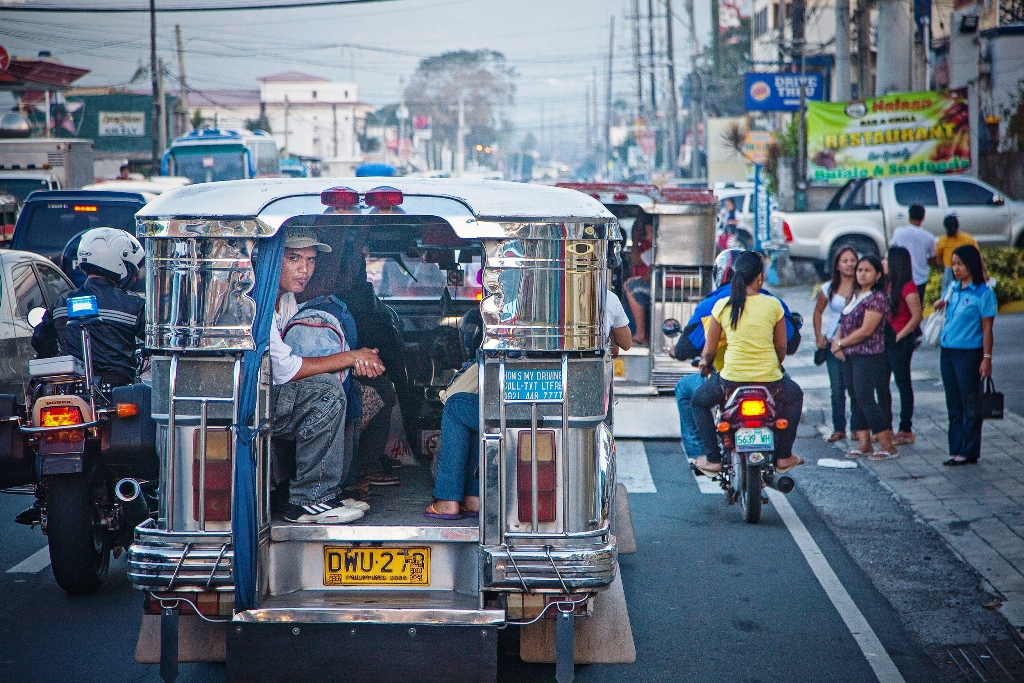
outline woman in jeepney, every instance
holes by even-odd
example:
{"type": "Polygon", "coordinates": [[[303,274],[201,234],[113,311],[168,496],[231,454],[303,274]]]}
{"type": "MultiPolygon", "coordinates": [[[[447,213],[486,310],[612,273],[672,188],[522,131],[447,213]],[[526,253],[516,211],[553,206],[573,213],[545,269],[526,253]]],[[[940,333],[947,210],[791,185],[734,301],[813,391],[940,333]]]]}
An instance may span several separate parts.
{"type": "MultiPolygon", "coordinates": [[[[470,360],[441,397],[444,403],[438,459],[438,468],[433,494],[434,500],[423,513],[427,519],[453,520],[479,516],[478,439],[479,417],[479,397],[477,393],[477,364],[470,360]]],[[[615,357],[620,349],[629,350],[632,342],[627,316],[619,299],[613,292],[605,290],[604,346],[615,357]]],[[[467,348],[467,358],[475,358],[476,348],[467,348]]],[[[479,346],[480,340],[477,336],[474,345],[479,346]]]]}
{"type": "Polygon", "coordinates": [[[776,472],[783,473],[804,462],[802,458],[791,453],[802,410],[803,394],[799,386],[783,372],[782,363],[786,355],[787,331],[783,308],[779,299],[760,292],[765,280],[762,256],[754,252],[742,252],[734,261],[729,297],[719,301],[713,308],[699,367],[702,375],[708,375],[718,350],[720,338],[724,335],[728,343],[721,372],[710,377],[693,395],[692,404],[694,417],[706,454],[696,459],[694,466],[710,477],[722,471],[722,455],[715,426],[713,410],[742,384],[760,384],[765,386],[775,399],[780,417],[788,420],[788,426],[782,430],[776,442],[776,472]]]}

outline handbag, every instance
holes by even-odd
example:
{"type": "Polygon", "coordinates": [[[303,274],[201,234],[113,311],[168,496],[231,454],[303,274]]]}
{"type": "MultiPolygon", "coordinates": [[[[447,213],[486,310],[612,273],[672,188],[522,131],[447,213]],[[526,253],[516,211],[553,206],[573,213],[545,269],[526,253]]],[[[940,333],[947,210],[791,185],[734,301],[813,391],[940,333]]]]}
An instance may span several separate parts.
{"type": "Polygon", "coordinates": [[[948,304],[942,310],[933,312],[924,322],[921,327],[924,342],[930,346],[934,347],[938,347],[940,343],[942,330],[944,325],[950,296],[956,283],[952,283],[947,290],[942,300],[948,304]]]}
{"type": "Polygon", "coordinates": [[[824,348],[816,348],[814,355],[814,364],[817,366],[823,365],[826,362],[828,353],[828,347],[824,348]]]}
{"type": "Polygon", "coordinates": [[[1003,419],[1004,407],[1004,394],[996,391],[993,380],[989,377],[982,379],[982,391],[978,394],[977,415],[980,419],[1003,419]]]}

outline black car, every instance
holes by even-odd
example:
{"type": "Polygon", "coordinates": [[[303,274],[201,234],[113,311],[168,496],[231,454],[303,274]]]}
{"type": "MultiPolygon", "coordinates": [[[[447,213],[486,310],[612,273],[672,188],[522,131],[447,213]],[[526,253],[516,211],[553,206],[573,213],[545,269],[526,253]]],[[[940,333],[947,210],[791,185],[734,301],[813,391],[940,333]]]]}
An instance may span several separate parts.
{"type": "MultiPolygon", "coordinates": [[[[16,225],[10,248],[38,253],[61,267],[61,258],[70,240],[87,230],[98,227],[111,227],[125,230],[131,234],[135,234],[135,213],[147,203],[147,197],[142,193],[80,190],[65,190],[61,191],[37,191],[28,196],[16,225]]],[[[84,281],[77,268],[71,279],[84,281]]],[[[82,281],[75,281],[76,287],[82,281]]],[[[73,254],[78,246],[74,245],[73,254]]]]}

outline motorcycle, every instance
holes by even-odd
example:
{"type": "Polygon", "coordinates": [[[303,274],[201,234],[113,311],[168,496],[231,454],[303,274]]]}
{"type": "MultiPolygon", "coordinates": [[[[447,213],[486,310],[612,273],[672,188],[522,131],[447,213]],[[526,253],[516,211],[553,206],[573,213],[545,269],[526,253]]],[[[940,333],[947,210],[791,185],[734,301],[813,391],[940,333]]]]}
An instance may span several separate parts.
{"type": "MultiPolygon", "coordinates": [[[[712,480],[720,482],[729,505],[740,502],[745,523],[755,524],[760,521],[763,504],[769,502],[763,488],[768,487],[788,495],[796,485],[790,476],[776,474],[775,469],[775,449],[776,431],[788,428],[788,421],[777,417],[775,401],[766,387],[758,384],[740,385],[719,409],[719,416],[716,427],[723,457],[722,470],[712,480]]],[[[668,318],[663,324],[662,330],[667,339],[677,336],[683,331],[679,322],[668,318]]],[[[703,476],[703,472],[691,464],[696,475],[703,476]]],[[[696,367],[697,358],[690,363],[696,367]]]]}
{"type": "MultiPolygon", "coordinates": [[[[116,557],[132,542],[135,527],[156,513],[159,466],[155,445],[156,429],[150,410],[150,387],[142,382],[120,387],[99,386],[93,372],[89,325],[99,319],[96,298],[89,296],[68,299],[68,319],[81,324],[83,362],[72,356],[31,360],[29,365],[30,389],[25,421],[19,429],[36,458],[35,505],[17,518],[18,522],[33,526],[38,523],[48,540],[52,571],[59,586],[71,595],[95,592],[107,575],[111,553],[116,557]]],[[[29,315],[41,319],[41,308],[29,315]]]]}

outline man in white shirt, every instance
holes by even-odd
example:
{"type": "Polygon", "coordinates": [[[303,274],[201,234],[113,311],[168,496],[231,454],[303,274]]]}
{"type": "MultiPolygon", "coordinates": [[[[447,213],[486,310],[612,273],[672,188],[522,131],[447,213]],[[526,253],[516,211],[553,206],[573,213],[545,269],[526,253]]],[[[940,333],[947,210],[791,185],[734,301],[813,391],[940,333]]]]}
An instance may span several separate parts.
{"type": "Polygon", "coordinates": [[[604,325],[605,338],[610,345],[612,357],[617,357],[619,349],[626,350],[631,349],[632,337],[628,326],[629,322],[620,300],[614,292],[608,290],[606,293],[604,325]]]}
{"type": "Polygon", "coordinates": [[[317,252],[330,253],[331,247],[320,242],[315,232],[307,228],[290,228],[286,235],[285,250],[270,337],[270,349],[272,372],[273,436],[295,441],[296,447],[296,474],[290,483],[288,504],[284,516],[286,521],[298,523],[346,523],[362,517],[365,506],[352,501],[342,502],[340,488],[344,467],[346,396],[338,373],[350,369],[358,377],[377,377],[385,371],[376,350],[364,348],[317,357],[299,357],[282,339],[280,332],[297,310],[295,295],[304,291],[314,271],[317,252]]]}
{"type": "Polygon", "coordinates": [[[921,205],[916,204],[910,206],[908,210],[909,225],[900,226],[895,229],[890,242],[890,246],[898,246],[907,249],[910,254],[912,267],[912,275],[922,301],[924,297],[924,290],[929,278],[929,262],[935,255],[936,239],[931,233],[920,227],[925,217],[925,208],[921,205]]]}

